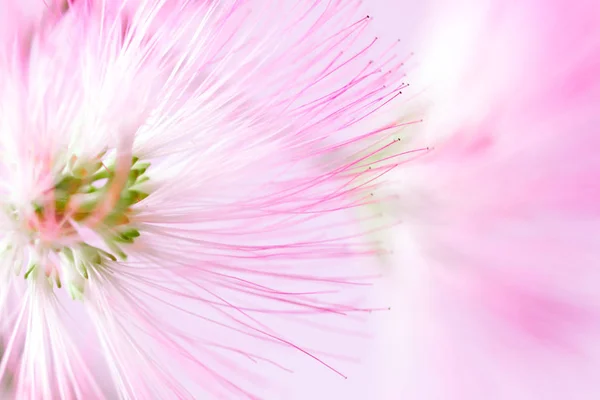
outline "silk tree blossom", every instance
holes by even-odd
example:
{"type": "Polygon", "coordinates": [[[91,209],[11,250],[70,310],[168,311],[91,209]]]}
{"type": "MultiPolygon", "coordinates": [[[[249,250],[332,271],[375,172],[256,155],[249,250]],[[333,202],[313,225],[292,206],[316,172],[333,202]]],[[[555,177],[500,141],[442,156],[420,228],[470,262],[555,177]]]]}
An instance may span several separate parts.
{"type": "Polygon", "coordinates": [[[434,150],[398,171],[396,210],[404,222],[396,232],[394,301],[396,319],[382,330],[388,337],[384,342],[387,378],[381,398],[473,400],[596,399],[600,396],[599,369],[600,307],[598,263],[600,214],[600,159],[597,154],[600,137],[600,79],[600,4],[592,1],[469,1],[436,3],[430,38],[421,49],[422,79],[430,84],[424,95],[430,102],[420,140],[434,150]]]}
{"type": "Polygon", "coordinates": [[[375,181],[404,159],[399,151],[373,162],[368,157],[398,144],[388,136],[395,123],[365,129],[372,114],[402,93],[402,59],[394,49],[367,34],[371,18],[362,12],[358,1],[81,0],[77,1],[2,1],[0,11],[0,231],[1,380],[5,397],[20,399],[160,399],[289,397],[269,391],[279,383],[268,377],[293,373],[304,362],[337,380],[345,375],[337,366],[358,354],[358,346],[343,347],[349,337],[361,338],[361,326],[374,306],[369,301],[372,262],[382,248],[360,232],[363,225],[352,209],[370,203],[375,181]]]}

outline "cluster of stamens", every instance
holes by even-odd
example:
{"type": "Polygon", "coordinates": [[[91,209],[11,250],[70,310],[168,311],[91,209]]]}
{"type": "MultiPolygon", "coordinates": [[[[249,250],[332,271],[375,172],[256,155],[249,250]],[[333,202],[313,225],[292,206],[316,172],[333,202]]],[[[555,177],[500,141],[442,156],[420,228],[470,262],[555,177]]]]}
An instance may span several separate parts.
{"type": "MultiPolygon", "coordinates": [[[[126,179],[117,177],[116,161],[101,154],[90,161],[73,157],[61,171],[52,187],[31,203],[30,207],[20,208],[9,206],[9,212],[16,223],[21,227],[20,232],[25,232],[26,244],[18,247],[6,242],[3,251],[24,251],[28,253],[24,279],[38,280],[45,277],[50,285],[61,288],[66,281],[68,290],[73,299],[82,299],[85,281],[89,279],[89,269],[98,270],[106,263],[128,258],[123,248],[133,243],[141,234],[130,219],[134,212],[133,207],[149,196],[144,184],[149,180],[146,172],[150,165],[133,157],[126,179]],[[80,233],[83,228],[92,231],[104,246],[92,245],[82,238],[80,233]],[[115,190],[116,181],[122,182],[115,190]]],[[[23,272],[22,264],[16,266],[19,275],[23,272]]]]}

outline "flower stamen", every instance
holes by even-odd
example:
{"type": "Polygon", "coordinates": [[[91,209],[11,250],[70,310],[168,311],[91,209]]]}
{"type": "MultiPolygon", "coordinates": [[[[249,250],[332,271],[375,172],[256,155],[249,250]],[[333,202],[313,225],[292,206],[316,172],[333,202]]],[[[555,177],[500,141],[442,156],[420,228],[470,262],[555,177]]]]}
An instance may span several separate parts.
{"type": "MultiPolygon", "coordinates": [[[[136,157],[130,157],[126,165],[118,157],[111,159],[103,152],[89,161],[73,155],[55,180],[53,187],[43,193],[41,198],[35,199],[24,211],[13,205],[7,208],[9,214],[25,234],[27,245],[25,250],[29,255],[29,261],[24,276],[25,280],[38,278],[42,271],[50,284],[61,288],[65,281],[72,299],[83,299],[85,281],[89,279],[89,269],[99,269],[107,262],[128,259],[123,247],[132,244],[141,234],[131,221],[135,206],[149,195],[141,184],[150,180],[146,173],[151,163],[141,161],[136,157]],[[91,229],[101,238],[108,252],[86,242],[79,233],[80,226],[91,229]]],[[[12,247],[6,247],[5,251],[18,251],[12,247]]]]}

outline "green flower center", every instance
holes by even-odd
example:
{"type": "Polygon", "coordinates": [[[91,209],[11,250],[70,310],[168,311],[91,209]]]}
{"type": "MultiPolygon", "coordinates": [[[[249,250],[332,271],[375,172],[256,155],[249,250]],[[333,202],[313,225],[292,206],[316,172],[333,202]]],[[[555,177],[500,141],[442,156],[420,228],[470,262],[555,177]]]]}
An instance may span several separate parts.
{"type": "MultiPolygon", "coordinates": [[[[29,211],[17,211],[16,207],[9,206],[9,211],[15,221],[25,227],[28,244],[25,249],[29,254],[29,262],[24,274],[25,279],[39,279],[44,273],[50,285],[61,288],[66,280],[68,290],[73,299],[81,299],[84,293],[85,281],[89,279],[89,269],[99,270],[107,262],[127,259],[126,247],[134,243],[141,234],[131,219],[135,212],[134,207],[150,195],[145,187],[150,178],[145,174],[151,164],[133,157],[126,181],[115,193],[116,167],[114,159],[103,159],[104,153],[91,160],[83,160],[73,157],[56,178],[54,186],[33,202],[29,211]],[[78,227],[85,227],[94,231],[97,237],[101,238],[106,250],[101,249],[86,242],[80,236],[78,227]]],[[[3,252],[18,251],[11,243],[5,242],[3,252]]]]}

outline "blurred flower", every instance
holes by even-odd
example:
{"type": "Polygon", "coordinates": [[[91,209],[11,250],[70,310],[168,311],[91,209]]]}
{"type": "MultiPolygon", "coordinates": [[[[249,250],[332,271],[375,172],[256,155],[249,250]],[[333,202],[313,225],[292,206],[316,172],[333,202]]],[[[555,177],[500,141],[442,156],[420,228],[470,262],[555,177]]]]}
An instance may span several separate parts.
{"type": "Polygon", "coordinates": [[[345,347],[373,306],[368,304],[368,290],[374,273],[370,266],[381,248],[363,235],[353,208],[370,203],[375,179],[399,164],[399,150],[374,161],[368,157],[398,144],[388,137],[396,122],[365,129],[367,118],[402,93],[402,61],[393,48],[364,35],[371,19],[360,12],[359,1],[296,2],[115,0],[25,1],[0,1],[0,246],[1,376],[6,397],[21,399],[165,399],[286,397],[270,392],[278,372],[296,369],[299,355],[338,374],[335,364],[360,354],[359,346],[345,347]]]}
{"type": "Polygon", "coordinates": [[[600,394],[598,379],[600,327],[600,277],[597,265],[600,254],[600,159],[596,153],[600,142],[600,3],[593,1],[529,1],[513,2],[491,1],[435,2],[428,40],[418,50],[421,58],[420,81],[429,85],[424,95],[429,101],[419,146],[430,146],[433,150],[398,171],[395,190],[398,197],[395,209],[404,222],[395,232],[396,249],[395,320],[384,328],[387,383],[380,398],[473,400],[596,399],[600,394]]]}

